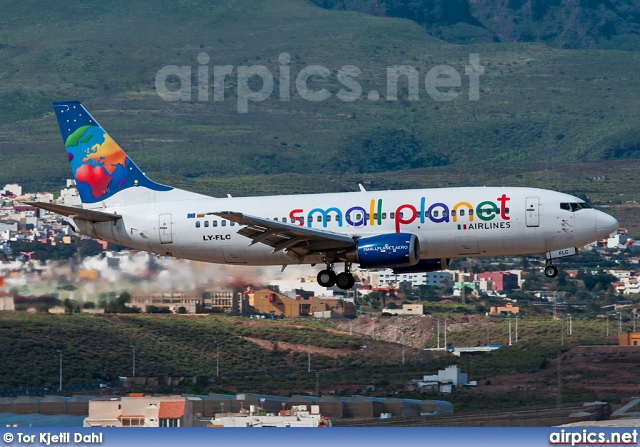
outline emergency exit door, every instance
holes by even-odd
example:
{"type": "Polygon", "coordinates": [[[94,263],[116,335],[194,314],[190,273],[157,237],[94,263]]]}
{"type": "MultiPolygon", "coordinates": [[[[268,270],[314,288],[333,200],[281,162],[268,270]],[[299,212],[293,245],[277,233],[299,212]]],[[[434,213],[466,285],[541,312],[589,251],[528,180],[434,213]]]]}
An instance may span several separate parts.
{"type": "Polygon", "coordinates": [[[167,244],[172,243],[172,213],[166,213],[164,214],[160,214],[159,219],[159,230],[160,240],[161,244],[167,244]]]}

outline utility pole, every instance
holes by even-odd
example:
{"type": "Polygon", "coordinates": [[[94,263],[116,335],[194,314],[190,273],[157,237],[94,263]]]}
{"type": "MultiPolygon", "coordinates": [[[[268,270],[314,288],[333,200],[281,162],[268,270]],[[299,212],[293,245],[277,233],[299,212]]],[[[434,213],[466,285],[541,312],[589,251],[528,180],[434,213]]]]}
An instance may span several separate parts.
{"type": "Polygon", "coordinates": [[[618,312],[619,318],[619,326],[618,334],[620,337],[620,335],[622,331],[622,313],[620,312],[618,312]]]}
{"type": "Polygon", "coordinates": [[[487,331],[487,345],[486,343],[487,347],[488,347],[490,343],[489,340],[490,340],[489,335],[489,327],[488,323],[486,327],[487,331]]]}
{"type": "Polygon", "coordinates": [[[218,340],[215,340],[216,348],[216,377],[219,377],[219,344],[218,340]]]}
{"type": "Polygon", "coordinates": [[[59,354],[59,392],[62,392],[62,368],[62,351],[63,350],[59,349],[57,351],[59,354]]]}
{"type": "Polygon", "coordinates": [[[405,362],[405,340],[404,338],[405,332],[403,327],[402,332],[402,363],[404,366],[405,362]]]}
{"type": "Polygon", "coordinates": [[[561,346],[564,346],[564,319],[561,318],[561,346]]]}
{"type": "Polygon", "coordinates": [[[311,366],[310,349],[310,335],[307,335],[308,343],[308,371],[310,374],[311,370],[311,366]]]}
{"type": "Polygon", "coordinates": [[[509,326],[509,346],[512,346],[512,339],[511,320],[511,316],[510,314],[508,318],[509,326]]]}
{"type": "Polygon", "coordinates": [[[569,320],[569,335],[572,336],[572,315],[570,314],[568,314],[569,320]]]}
{"type": "Polygon", "coordinates": [[[607,315],[606,330],[606,335],[608,338],[609,334],[609,315],[607,315]]]}
{"type": "Polygon", "coordinates": [[[561,352],[559,351],[557,355],[557,364],[558,362],[557,370],[557,404],[558,408],[561,405],[562,401],[561,394],[562,390],[561,383],[561,352]]]}
{"type": "Polygon", "coordinates": [[[446,350],[448,346],[447,345],[447,322],[445,318],[444,325],[444,349],[446,350]]]}
{"type": "Polygon", "coordinates": [[[440,328],[439,319],[437,319],[437,348],[440,349],[440,328]]]}
{"type": "Polygon", "coordinates": [[[518,321],[519,317],[520,316],[516,315],[515,336],[515,341],[517,345],[518,342],[518,321]]]}
{"type": "Polygon", "coordinates": [[[130,346],[132,349],[132,377],[134,377],[136,376],[135,357],[135,345],[130,345],[130,346]]]}

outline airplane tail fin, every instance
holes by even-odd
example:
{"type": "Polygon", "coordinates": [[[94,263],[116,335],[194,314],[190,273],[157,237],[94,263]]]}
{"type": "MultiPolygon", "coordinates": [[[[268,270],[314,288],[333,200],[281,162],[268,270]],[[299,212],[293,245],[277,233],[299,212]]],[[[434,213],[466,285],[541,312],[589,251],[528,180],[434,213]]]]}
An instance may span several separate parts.
{"type": "Polygon", "coordinates": [[[146,188],[152,191],[170,191],[174,188],[156,183],[149,179],[145,175],[82,105],[79,101],[54,102],[54,110],[56,115],[78,191],[83,205],[89,205],[104,201],[121,192],[136,187],[146,188]]]}

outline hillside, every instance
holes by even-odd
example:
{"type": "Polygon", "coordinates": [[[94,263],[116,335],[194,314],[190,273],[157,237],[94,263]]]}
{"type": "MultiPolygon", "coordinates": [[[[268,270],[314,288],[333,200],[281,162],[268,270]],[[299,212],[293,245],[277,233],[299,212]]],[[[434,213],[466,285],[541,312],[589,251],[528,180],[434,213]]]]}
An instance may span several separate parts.
{"type": "Polygon", "coordinates": [[[627,50],[636,50],[640,48],[640,2],[633,0],[599,0],[579,1],[543,0],[393,0],[382,2],[375,0],[362,1],[344,0],[311,0],[316,4],[327,9],[354,10],[379,16],[407,18],[423,26],[431,35],[453,43],[492,42],[542,42],[561,48],[613,48],[627,50]]]}
{"type": "MultiPolygon", "coordinates": [[[[100,122],[150,176],[215,196],[250,189],[254,195],[268,191],[297,192],[353,189],[358,176],[389,172],[378,182],[383,187],[407,182],[394,171],[435,166],[434,171],[415,171],[413,186],[428,186],[456,171],[456,186],[502,180],[504,185],[520,181],[502,173],[517,165],[523,178],[532,177],[532,186],[546,186],[546,182],[527,172],[544,170],[544,163],[612,162],[640,157],[640,136],[636,130],[639,111],[629,99],[638,93],[636,53],[613,50],[565,50],[536,43],[479,43],[460,47],[430,36],[420,25],[402,18],[378,17],[358,12],[326,10],[304,0],[201,2],[160,2],[152,9],[143,1],[101,3],[74,1],[43,10],[35,1],[20,2],[0,16],[0,182],[19,182],[29,190],[58,189],[70,174],[51,107],[51,101],[70,98],[81,99],[100,122]],[[225,82],[225,101],[166,102],[154,92],[155,74],[168,64],[193,67],[192,97],[197,99],[196,72],[201,51],[210,55],[209,72],[216,65],[250,66],[263,65],[276,75],[280,70],[279,54],[289,53],[292,78],[308,65],[321,64],[333,72],[327,79],[311,78],[310,89],[325,88],[333,94],[327,101],[313,102],[302,99],[292,86],[291,101],[278,101],[278,76],[270,99],[249,104],[248,113],[237,112],[237,68],[225,82]],[[424,90],[424,73],[441,64],[449,64],[462,74],[461,95],[451,102],[437,102],[424,90]],[[399,101],[386,101],[386,67],[404,64],[413,65],[420,73],[419,101],[409,101],[406,80],[399,84],[399,101]],[[358,66],[363,94],[354,102],[339,101],[335,95],[343,86],[335,74],[345,64],[358,66]],[[468,101],[468,80],[463,71],[471,53],[478,53],[486,72],[481,77],[480,101],[468,101]],[[366,99],[373,89],[383,96],[375,102],[366,99]]],[[[604,200],[639,199],[634,187],[631,196],[607,195],[604,200]]],[[[583,181],[573,169],[565,179],[583,181]]],[[[561,191],[581,192],[560,184],[561,191]]]]}
{"type": "MultiPolygon", "coordinates": [[[[561,351],[562,402],[626,398],[639,381],[630,373],[621,374],[607,366],[613,361],[627,372],[636,370],[639,358],[626,347],[612,346],[615,337],[604,339],[606,320],[573,317],[573,336],[565,335],[563,347],[560,338],[561,323],[548,317],[526,317],[519,321],[519,336],[517,344],[513,326],[513,346],[508,346],[508,321],[459,312],[457,305],[451,304],[450,309],[421,317],[365,317],[354,320],[351,325],[346,321],[327,322],[305,319],[269,321],[210,315],[58,315],[0,312],[0,351],[3,361],[0,365],[0,393],[7,387],[57,384],[59,361],[57,349],[63,350],[63,380],[65,384],[80,384],[91,380],[112,381],[131,373],[132,345],[136,345],[136,375],[141,376],[205,376],[212,379],[216,371],[216,339],[220,348],[219,364],[221,377],[175,388],[164,387],[153,390],[160,392],[250,392],[286,395],[315,392],[315,374],[307,374],[307,352],[311,353],[312,371],[320,370],[321,393],[388,395],[423,399],[436,398],[454,402],[457,412],[479,409],[556,403],[557,357],[561,351]],[[459,364],[480,386],[446,395],[407,391],[407,382],[452,364],[459,364]],[[437,346],[436,319],[448,323],[448,344],[456,346],[483,346],[487,343],[504,345],[502,349],[485,354],[457,357],[441,352],[423,351],[422,346],[437,346]],[[402,364],[402,340],[404,336],[406,364],[402,364]],[[371,384],[375,389],[365,390],[371,384]]],[[[443,333],[439,341],[444,346],[443,333]]]]}

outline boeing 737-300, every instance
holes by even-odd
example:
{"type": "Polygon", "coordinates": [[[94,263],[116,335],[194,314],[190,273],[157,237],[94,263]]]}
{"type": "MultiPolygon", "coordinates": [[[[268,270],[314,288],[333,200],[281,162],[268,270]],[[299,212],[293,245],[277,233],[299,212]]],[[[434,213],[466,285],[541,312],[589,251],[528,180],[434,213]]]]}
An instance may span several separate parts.
{"type": "Polygon", "coordinates": [[[354,286],[353,263],[365,269],[392,268],[395,273],[424,272],[446,269],[451,259],[459,257],[483,257],[546,254],[545,275],[555,277],[558,273],[554,259],[577,254],[579,248],[613,232],[619,227],[616,219],[591,207],[583,200],[567,194],[542,189],[515,187],[471,187],[385,191],[369,191],[261,197],[211,197],[155,183],[144,174],[78,101],[54,102],[54,108],[82,204],[82,208],[50,203],[28,202],[35,206],[63,215],[77,233],[135,249],[170,256],[214,263],[242,265],[260,265],[321,264],[325,266],[317,275],[321,286],[348,289],[354,286]],[[337,275],[333,266],[344,262],[345,270],[337,275]]]}

